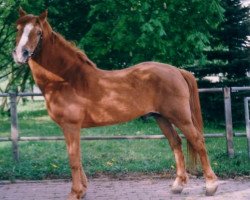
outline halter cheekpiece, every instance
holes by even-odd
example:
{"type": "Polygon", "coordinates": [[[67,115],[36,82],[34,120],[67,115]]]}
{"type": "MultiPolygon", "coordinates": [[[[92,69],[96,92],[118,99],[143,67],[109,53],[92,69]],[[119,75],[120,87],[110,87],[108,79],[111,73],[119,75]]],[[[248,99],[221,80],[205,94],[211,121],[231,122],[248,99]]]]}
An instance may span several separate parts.
{"type": "Polygon", "coordinates": [[[41,34],[38,42],[36,47],[32,53],[30,53],[30,58],[35,58],[37,56],[41,49],[42,45],[42,43],[43,35],[41,34]]]}

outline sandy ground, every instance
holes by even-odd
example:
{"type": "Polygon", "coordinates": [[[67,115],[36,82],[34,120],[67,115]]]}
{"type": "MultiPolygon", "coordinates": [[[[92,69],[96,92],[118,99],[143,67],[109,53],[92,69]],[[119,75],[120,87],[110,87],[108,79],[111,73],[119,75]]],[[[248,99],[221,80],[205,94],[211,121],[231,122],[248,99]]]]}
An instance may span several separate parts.
{"type": "MultiPolygon", "coordinates": [[[[215,196],[211,197],[206,197],[204,188],[205,184],[203,179],[191,179],[181,194],[172,194],[170,189],[173,179],[143,177],[139,179],[127,179],[123,180],[106,178],[94,178],[89,180],[89,186],[85,200],[162,200],[171,199],[175,200],[184,199],[191,200],[198,199],[229,200],[227,199],[238,200],[250,200],[250,179],[245,178],[233,180],[234,179],[219,180],[219,188],[215,196]]],[[[0,200],[51,200],[53,199],[65,200],[69,191],[70,191],[71,183],[63,180],[51,180],[49,181],[27,182],[22,181],[12,184],[4,182],[0,182],[0,200]]]]}

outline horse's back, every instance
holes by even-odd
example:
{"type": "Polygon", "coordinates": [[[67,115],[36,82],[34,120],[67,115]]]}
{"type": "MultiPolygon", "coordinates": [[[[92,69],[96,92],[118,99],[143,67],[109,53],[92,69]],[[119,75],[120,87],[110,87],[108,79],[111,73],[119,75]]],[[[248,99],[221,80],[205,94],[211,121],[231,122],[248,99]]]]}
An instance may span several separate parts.
{"type": "Polygon", "coordinates": [[[151,74],[152,77],[154,77],[154,81],[157,86],[158,90],[163,89],[164,93],[168,93],[173,92],[179,95],[180,92],[183,96],[185,96],[189,94],[188,90],[188,86],[186,81],[181,72],[183,70],[168,64],[156,62],[143,62],[131,67],[136,71],[141,71],[141,73],[147,74],[151,74]]]}

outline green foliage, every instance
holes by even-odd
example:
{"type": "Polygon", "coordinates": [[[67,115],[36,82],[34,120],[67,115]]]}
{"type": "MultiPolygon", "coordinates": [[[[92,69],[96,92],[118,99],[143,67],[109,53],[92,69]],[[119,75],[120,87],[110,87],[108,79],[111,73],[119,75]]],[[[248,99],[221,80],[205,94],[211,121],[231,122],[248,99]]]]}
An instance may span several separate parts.
{"type": "Polygon", "coordinates": [[[216,75],[220,74],[221,80],[217,83],[210,83],[209,85],[214,87],[217,86],[238,86],[249,85],[250,81],[249,77],[246,76],[246,72],[250,70],[250,50],[249,46],[250,40],[246,37],[250,35],[250,22],[249,18],[250,12],[250,7],[243,7],[240,0],[222,0],[222,5],[225,10],[225,18],[223,22],[216,29],[211,32],[213,36],[211,40],[209,48],[206,48],[204,53],[206,54],[207,58],[207,62],[203,63],[203,67],[198,67],[196,66],[189,69],[195,72],[196,76],[200,78],[200,84],[203,85],[202,78],[207,75],[216,75]]]}
{"type": "Polygon", "coordinates": [[[202,56],[202,51],[209,43],[209,31],[212,27],[216,27],[223,18],[223,10],[217,1],[207,2],[209,1],[194,1],[190,2],[182,0],[174,1],[165,1],[149,0],[145,2],[132,0],[128,1],[118,1],[110,0],[108,1],[94,1],[88,16],[91,26],[90,30],[80,42],[80,46],[84,48],[89,55],[97,64],[106,68],[112,64],[111,68],[118,68],[128,66],[143,61],[152,60],[164,62],[179,66],[184,66],[193,62],[198,58],[202,56]]]}
{"type": "Polygon", "coordinates": [[[223,10],[219,3],[219,0],[206,1],[194,0],[190,2],[183,0],[165,0],[167,1],[155,0],[140,1],[134,0],[108,0],[104,1],[90,0],[85,1],[77,0],[72,1],[68,0],[63,1],[57,0],[20,0],[16,1],[12,0],[0,1],[0,10],[1,14],[0,21],[0,58],[1,62],[0,67],[1,77],[0,81],[7,80],[9,84],[3,90],[25,90],[29,85],[33,85],[33,81],[28,67],[19,67],[14,64],[10,55],[14,46],[15,28],[14,23],[18,17],[17,11],[20,5],[29,13],[38,14],[48,7],[49,14],[49,20],[55,30],[59,32],[69,40],[73,41],[86,51],[90,58],[102,68],[110,69],[117,68],[122,68],[139,62],[152,60],[170,63],[179,66],[184,66],[192,63],[197,59],[201,59],[203,49],[209,44],[210,36],[209,30],[217,26],[222,21],[223,15],[223,10]]]}
{"type": "MultiPolygon", "coordinates": [[[[236,7],[225,6],[225,0],[221,7],[221,0],[204,1],[200,0],[184,1],[186,0],[151,0],[143,1],[131,0],[127,1],[121,0],[108,0],[104,1],[94,0],[88,0],[84,1],[78,0],[71,1],[49,0],[44,1],[40,0],[31,0],[11,1],[2,1],[0,9],[2,13],[0,20],[0,27],[3,32],[0,32],[0,45],[2,44],[0,51],[0,58],[2,62],[0,66],[1,77],[12,72],[13,73],[0,80],[6,79],[9,83],[5,89],[23,91],[34,83],[28,67],[17,66],[13,63],[10,53],[14,47],[13,43],[14,39],[15,31],[14,23],[18,16],[17,10],[20,5],[29,13],[33,13],[37,15],[48,7],[49,15],[49,21],[52,25],[54,29],[86,51],[87,55],[101,68],[110,69],[120,69],[140,62],[153,60],[168,63],[185,68],[190,65],[196,66],[189,69],[201,80],[207,75],[212,74],[223,73],[229,78],[223,82],[224,86],[230,79],[230,85],[239,85],[246,84],[246,79],[245,74],[250,59],[246,58],[247,53],[242,46],[244,42],[241,37],[234,36],[235,29],[239,31],[239,36],[245,36],[247,26],[232,20],[236,19],[239,20],[243,18],[247,21],[246,14],[247,9],[244,9],[238,14],[240,8],[237,3],[236,7]],[[229,46],[237,43],[237,47],[229,51],[229,46]],[[224,11],[227,17],[223,22],[224,11]],[[235,58],[229,62],[227,57],[235,58]],[[230,42],[233,37],[231,44],[227,46],[226,42],[230,42]],[[9,34],[6,40],[4,38],[9,34]],[[238,17],[234,17],[236,13],[238,17]]],[[[210,116],[211,120],[216,112],[209,112],[216,109],[212,109],[204,103],[203,106],[205,116],[210,116]]],[[[209,82],[199,81],[199,87],[212,87],[209,82]]],[[[218,103],[221,104],[221,98],[219,97],[218,103]]],[[[221,113],[220,118],[223,119],[224,115],[221,113]]],[[[216,97],[211,99],[216,101],[216,97]]],[[[223,114],[223,109],[219,111],[223,114]]]]}
{"type": "Polygon", "coordinates": [[[10,57],[13,45],[13,40],[14,28],[12,25],[16,18],[16,14],[13,14],[13,10],[16,8],[17,4],[14,0],[7,1],[3,1],[1,0],[0,3],[0,61],[1,59],[0,66],[0,77],[6,79],[5,75],[9,75],[11,72],[16,71],[16,69],[10,57]]]}
{"type": "Polygon", "coordinates": [[[14,91],[19,90],[23,91],[26,87],[26,82],[33,83],[30,72],[27,68],[20,67],[14,64],[11,54],[14,48],[14,45],[16,28],[14,23],[18,17],[18,9],[21,1],[7,0],[9,1],[0,1],[0,14],[1,12],[0,21],[0,61],[1,59],[0,68],[0,85],[4,80],[8,84],[3,87],[0,86],[0,91],[4,90],[5,91],[14,91]]]}
{"type": "Polygon", "coordinates": [[[4,81],[8,82],[7,86],[2,87],[1,90],[10,91],[24,91],[25,89],[30,90],[30,86],[34,84],[29,68],[26,66],[18,66],[14,63],[12,58],[11,53],[14,48],[15,34],[15,22],[18,17],[18,10],[21,5],[28,13],[30,13],[37,15],[47,8],[49,9],[49,16],[51,23],[55,28],[55,30],[61,33],[71,40],[77,41],[84,35],[87,28],[83,22],[81,26],[79,26],[79,21],[85,21],[87,13],[88,7],[84,2],[75,0],[73,4],[72,1],[58,1],[60,0],[46,1],[39,0],[35,1],[31,0],[14,1],[10,0],[8,1],[0,1],[0,10],[1,14],[0,21],[0,61],[1,59],[0,68],[0,83],[4,81]],[[72,15],[72,12],[77,13],[76,15],[72,15]]]}
{"type": "MultiPolygon", "coordinates": [[[[250,42],[249,38],[246,37],[250,35],[250,17],[250,7],[242,7],[240,0],[222,0],[222,5],[225,10],[225,20],[219,25],[217,29],[211,31],[213,37],[211,38],[209,47],[205,49],[204,53],[207,58],[202,64],[202,65],[190,67],[189,70],[193,71],[199,80],[199,87],[212,87],[249,86],[250,82],[250,79],[246,72],[250,70],[250,50],[249,46],[250,42]],[[220,81],[214,83],[203,79],[206,75],[215,76],[220,76],[220,81]]],[[[214,120],[215,116],[223,121],[224,117],[224,109],[222,96],[204,95],[202,98],[203,110],[207,117],[207,120],[214,120]],[[209,103],[213,101],[213,105],[209,103]]],[[[250,92],[246,91],[247,92],[240,92],[232,95],[232,102],[233,120],[236,126],[237,125],[245,122],[243,101],[244,97],[249,96],[250,92]]]]}

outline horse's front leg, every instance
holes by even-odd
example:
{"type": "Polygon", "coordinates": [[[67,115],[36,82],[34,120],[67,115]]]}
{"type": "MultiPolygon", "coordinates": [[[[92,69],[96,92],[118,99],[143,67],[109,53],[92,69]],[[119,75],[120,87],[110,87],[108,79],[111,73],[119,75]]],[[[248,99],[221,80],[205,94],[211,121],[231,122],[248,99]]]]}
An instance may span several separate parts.
{"type": "Polygon", "coordinates": [[[68,197],[68,200],[74,200],[79,199],[83,196],[85,195],[87,188],[87,179],[82,167],[81,158],[80,137],[80,129],[81,128],[76,125],[68,124],[62,127],[64,133],[69,159],[69,163],[71,168],[72,178],[72,186],[71,191],[68,197]]]}

